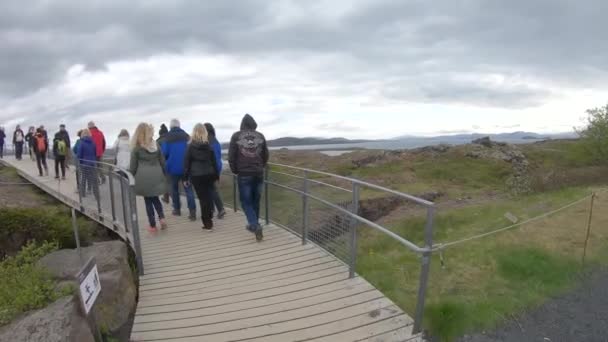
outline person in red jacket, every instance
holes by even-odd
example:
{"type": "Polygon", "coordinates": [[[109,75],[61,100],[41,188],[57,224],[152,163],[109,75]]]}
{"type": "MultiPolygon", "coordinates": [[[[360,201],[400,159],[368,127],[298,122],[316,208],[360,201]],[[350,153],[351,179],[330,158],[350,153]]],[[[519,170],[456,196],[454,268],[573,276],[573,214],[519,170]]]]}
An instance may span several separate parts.
{"type": "MultiPolygon", "coordinates": [[[[88,122],[88,128],[92,139],[96,147],[96,156],[97,162],[101,162],[104,153],[106,149],[106,142],[104,134],[98,129],[93,121],[88,122]]],[[[101,184],[105,184],[105,178],[101,172],[99,172],[101,184]]]]}

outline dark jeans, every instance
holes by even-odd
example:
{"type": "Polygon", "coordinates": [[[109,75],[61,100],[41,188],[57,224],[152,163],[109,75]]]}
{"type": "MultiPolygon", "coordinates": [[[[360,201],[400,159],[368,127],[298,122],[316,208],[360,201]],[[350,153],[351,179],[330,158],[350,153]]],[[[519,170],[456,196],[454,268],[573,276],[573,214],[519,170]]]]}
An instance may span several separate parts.
{"type": "Polygon", "coordinates": [[[223,202],[220,195],[217,182],[214,182],[213,187],[213,202],[219,214],[220,213],[223,211],[224,211],[224,207],[223,202]]]}
{"type": "Polygon", "coordinates": [[[3,158],[4,144],[0,144],[0,158],[3,158]]]}
{"type": "Polygon", "coordinates": [[[213,199],[214,189],[214,178],[211,176],[193,176],[191,180],[200,202],[201,212],[202,221],[205,227],[212,227],[213,223],[212,219],[213,215],[214,197],[213,199]]]}
{"type": "Polygon", "coordinates": [[[20,160],[22,159],[23,149],[23,142],[16,142],[14,145],[15,151],[15,155],[16,159],[20,160]]]}
{"type": "MultiPolygon", "coordinates": [[[[181,201],[179,189],[179,184],[182,183],[182,176],[177,176],[171,175],[171,191],[173,206],[173,210],[181,210],[181,201]]],[[[196,207],[192,185],[187,186],[189,187],[183,187],[186,194],[188,208],[191,210],[196,210],[196,207]]]]}
{"type": "Polygon", "coordinates": [[[43,168],[47,173],[48,171],[48,169],[46,159],[46,153],[36,153],[36,159],[37,165],[39,172],[40,176],[44,175],[43,174],[43,168]]]}
{"type": "Polygon", "coordinates": [[[247,218],[248,224],[249,226],[254,227],[261,228],[259,224],[260,201],[263,188],[263,183],[264,181],[262,176],[238,176],[238,183],[240,196],[241,206],[247,218]]]}
{"type": "Polygon", "coordinates": [[[158,215],[160,221],[165,218],[162,205],[158,196],[152,197],[144,197],[145,205],[150,227],[156,227],[155,210],[158,215]]]}
{"type": "Polygon", "coordinates": [[[82,165],[79,169],[80,169],[81,179],[80,183],[80,187],[81,197],[86,197],[86,189],[92,189],[94,195],[97,201],[99,198],[99,178],[97,170],[95,166],[82,165]]]}
{"type": "Polygon", "coordinates": [[[66,165],[66,157],[64,156],[56,156],[55,159],[55,175],[57,179],[59,176],[59,167],[61,167],[61,173],[62,177],[65,177],[66,165]]]}

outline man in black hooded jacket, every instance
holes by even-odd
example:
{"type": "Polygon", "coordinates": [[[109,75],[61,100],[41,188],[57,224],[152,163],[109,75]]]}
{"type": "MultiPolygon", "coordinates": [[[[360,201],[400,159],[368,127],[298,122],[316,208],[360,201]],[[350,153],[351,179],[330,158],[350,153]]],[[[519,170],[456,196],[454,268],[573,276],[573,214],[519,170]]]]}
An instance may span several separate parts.
{"type": "Polygon", "coordinates": [[[231,139],[229,151],[229,162],[232,172],[238,176],[238,181],[241,205],[248,221],[247,228],[251,232],[255,233],[257,241],[261,241],[263,237],[262,227],[259,223],[260,200],[264,181],[264,173],[269,157],[269,153],[264,135],[257,131],[257,124],[251,115],[246,114],[242,121],[240,131],[234,133],[231,139]]]}

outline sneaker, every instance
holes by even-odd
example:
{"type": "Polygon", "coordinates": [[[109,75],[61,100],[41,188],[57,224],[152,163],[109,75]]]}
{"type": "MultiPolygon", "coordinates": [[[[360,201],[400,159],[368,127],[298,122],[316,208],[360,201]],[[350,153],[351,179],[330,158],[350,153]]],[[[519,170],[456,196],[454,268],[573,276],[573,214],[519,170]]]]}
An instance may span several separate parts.
{"type": "Polygon", "coordinates": [[[247,231],[251,232],[249,233],[254,233],[256,232],[255,228],[252,227],[254,226],[248,225],[246,227],[247,231]]]}
{"type": "Polygon", "coordinates": [[[59,176],[55,176],[55,179],[58,180],[61,178],[59,176]]]}
{"type": "Polygon", "coordinates": [[[181,212],[178,208],[177,210],[173,210],[172,215],[175,216],[181,216],[181,212]]]}
{"type": "Polygon", "coordinates": [[[158,231],[156,227],[153,227],[151,226],[146,229],[151,233],[156,233],[158,231]]]}
{"type": "Polygon", "coordinates": [[[65,178],[67,177],[63,176],[62,175],[61,180],[65,180],[64,181],[67,179],[65,178]]]}
{"type": "Polygon", "coordinates": [[[196,221],[196,212],[192,210],[191,209],[189,216],[189,220],[192,221],[196,221]]]}
{"type": "Polygon", "coordinates": [[[257,242],[261,242],[263,239],[263,231],[261,226],[258,226],[255,232],[256,240],[257,242]]]}
{"type": "Polygon", "coordinates": [[[223,219],[225,216],[226,215],[226,211],[224,210],[223,210],[219,212],[217,216],[218,219],[223,219]]]}
{"type": "Polygon", "coordinates": [[[164,230],[168,228],[168,226],[165,219],[160,219],[159,221],[161,226],[161,230],[164,230]]]}

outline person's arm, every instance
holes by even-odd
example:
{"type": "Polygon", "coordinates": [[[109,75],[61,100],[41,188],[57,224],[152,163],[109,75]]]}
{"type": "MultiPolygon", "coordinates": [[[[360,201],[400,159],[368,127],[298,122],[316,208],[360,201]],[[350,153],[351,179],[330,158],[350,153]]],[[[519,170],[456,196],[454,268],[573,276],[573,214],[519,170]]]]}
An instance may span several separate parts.
{"type": "Polygon", "coordinates": [[[160,147],[158,147],[158,151],[160,164],[163,172],[166,176],[166,162],[162,152],[160,149],[160,147]]]}
{"type": "Polygon", "coordinates": [[[237,174],[238,174],[237,164],[238,154],[238,145],[237,147],[238,132],[234,134],[233,133],[229,147],[229,163],[232,173],[237,174]]]}
{"type": "Polygon", "coordinates": [[[80,161],[84,160],[83,159],[83,149],[81,145],[80,147],[81,143],[79,143],[77,149],[77,156],[80,161]]]}
{"type": "Polygon", "coordinates": [[[269,152],[266,139],[265,138],[263,134],[262,136],[263,142],[262,157],[264,164],[264,166],[266,166],[269,160],[269,152]]]}
{"type": "Polygon", "coordinates": [[[105,152],[106,148],[106,144],[105,135],[104,137],[102,133],[102,153],[105,152]]]}
{"type": "Polygon", "coordinates": [[[57,156],[58,148],[58,139],[54,139],[53,141],[53,145],[52,150],[54,156],[57,156]]]}
{"type": "Polygon", "coordinates": [[[132,150],[130,160],[129,172],[133,175],[135,175],[137,172],[138,166],[137,151],[137,147],[132,150]]]}
{"type": "Polygon", "coordinates": [[[221,174],[223,168],[222,161],[222,154],[221,145],[220,143],[216,141],[216,142],[214,145],[214,155],[216,162],[217,167],[218,175],[221,174]]]}
{"type": "Polygon", "coordinates": [[[184,161],[184,182],[188,182],[190,180],[191,168],[191,146],[188,146],[186,150],[184,161]]]}
{"type": "Polygon", "coordinates": [[[210,157],[214,167],[215,175],[214,179],[217,180],[219,179],[220,174],[221,170],[219,168],[216,157],[216,153],[214,151],[210,151],[210,157]]]}

